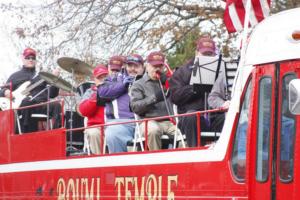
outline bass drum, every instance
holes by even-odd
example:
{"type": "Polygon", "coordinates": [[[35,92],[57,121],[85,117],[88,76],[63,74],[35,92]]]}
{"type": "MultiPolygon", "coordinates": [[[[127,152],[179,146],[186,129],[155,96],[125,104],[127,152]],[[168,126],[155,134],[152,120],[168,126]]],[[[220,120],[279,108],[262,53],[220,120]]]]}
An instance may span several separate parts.
{"type": "Polygon", "coordinates": [[[89,82],[84,82],[80,84],[79,85],[76,89],[77,93],[82,97],[86,91],[94,85],[96,84],[92,81],[87,81],[89,82]]]}

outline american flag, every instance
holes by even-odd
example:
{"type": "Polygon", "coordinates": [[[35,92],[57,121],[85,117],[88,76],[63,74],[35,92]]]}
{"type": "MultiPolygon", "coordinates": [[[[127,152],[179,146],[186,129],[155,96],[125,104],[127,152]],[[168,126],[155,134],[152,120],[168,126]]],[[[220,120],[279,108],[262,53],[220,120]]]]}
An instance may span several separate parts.
{"type": "MultiPolygon", "coordinates": [[[[226,3],[226,8],[224,14],[224,22],[227,29],[229,33],[230,33],[243,30],[244,21],[245,17],[245,12],[246,4],[247,0],[227,0],[226,3]]],[[[249,19],[249,26],[253,26],[257,24],[269,15],[270,9],[270,1],[272,0],[250,0],[251,2],[251,6],[249,19]]]]}

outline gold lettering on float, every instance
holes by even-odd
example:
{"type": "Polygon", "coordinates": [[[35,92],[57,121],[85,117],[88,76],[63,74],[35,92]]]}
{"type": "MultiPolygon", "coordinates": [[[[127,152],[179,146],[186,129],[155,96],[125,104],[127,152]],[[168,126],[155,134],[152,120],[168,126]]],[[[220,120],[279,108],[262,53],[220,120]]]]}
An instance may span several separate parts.
{"type": "Polygon", "coordinates": [[[135,200],[144,200],[144,189],[145,177],[142,177],[142,180],[140,189],[140,193],[139,194],[138,182],[138,178],[136,177],[134,178],[135,192],[135,200]]]}
{"type": "Polygon", "coordinates": [[[85,198],[89,200],[94,198],[94,178],[91,179],[90,193],[89,190],[89,183],[88,178],[82,178],[81,181],[81,189],[82,187],[81,193],[81,197],[84,197],[83,193],[84,193],[85,190],[85,198]],[[85,184],[85,189],[84,187],[85,184]]]}
{"type": "Polygon", "coordinates": [[[78,178],[76,178],[76,200],[79,200],[79,196],[80,198],[79,193],[79,183],[80,179],[78,178]]]}
{"type": "Polygon", "coordinates": [[[97,200],[100,200],[100,178],[97,178],[97,200]]]}
{"type": "Polygon", "coordinates": [[[158,185],[159,183],[158,188],[158,200],[161,200],[162,196],[162,176],[159,176],[158,179],[158,185]]]}
{"type": "Polygon", "coordinates": [[[147,180],[146,187],[146,193],[148,197],[148,200],[156,200],[157,194],[157,181],[155,175],[151,174],[148,178],[147,180]],[[153,194],[152,191],[152,184],[153,186],[153,194]]]}
{"type": "Polygon", "coordinates": [[[87,186],[88,182],[88,179],[86,178],[81,178],[81,182],[80,180],[81,184],[81,188],[80,186],[81,190],[80,198],[81,196],[81,198],[84,197],[84,189],[86,188],[87,190],[88,184],[87,186]]]}
{"type": "Polygon", "coordinates": [[[75,198],[75,184],[73,179],[70,179],[68,182],[67,186],[66,199],[69,200],[71,196],[74,200],[75,198]],[[72,197],[71,195],[72,192],[72,197]]]}
{"type": "Polygon", "coordinates": [[[172,190],[171,187],[173,182],[177,188],[178,180],[178,175],[173,175],[175,176],[168,176],[168,195],[167,193],[168,200],[175,200],[175,194],[172,190]]]}
{"type": "Polygon", "coordinates": [[[64,200],[65,198],[65,183],[63,178],[61,178],[58,180],[57,187],[58,200],[64,200]]]}
{"type": "Polygon", "coordinates": [[[178,183],[178,175],[166,176],[155,176],[153,173],[148,176],[144,176],[139,179],[139,177],[115,177],[115,187],[117,191],[117,200],[162,200],[164,196],[168,200],[175,200],[175,196],[174,187],[177,187],[178,183]]]}
{"type": "Polygon", "coordinates": [[[96,200],[100,200],[100,178],[96,178],[96,186],[95,183],[95,178],[77,178],[75,179],[71,178],[66,180],[66,181],[62,178],[60,178],[57,183],[57,192],[58,200],[71,200],[69,199],[76,200],[84,199],[89,200],[94,200],[95,198],[96,197],[96,200]],[[89,188],[89,184],[90,182],[90,186],[89,188]],[[95,195],[96,192],[96,196],[95,195]]]}
{"type": "Polygon", "coordinates": [[[90,190],[90,192],[89,194],[88,188],[87,186],[86,194],[86,198],[88,199],[92,199],[90,200],[94,199],[94,178],[92,178],[90,190]]]}
{"type": "Polygon", "coordinates": [[[117,184],[118,197],[118,200],[121,200],[121,183],[124,187],[124,178],[122,177],[116,177],[115,180],[115,188],[117,184]]]}
{"type": "Polygon", "coordinates": [[[131,200],[131,192],[128,188],[128,186],[130,182],[133,187],[134,182],[134,178],[132,177],[126,177],[125,180],[125,199],[127,200],[131,200]]]}

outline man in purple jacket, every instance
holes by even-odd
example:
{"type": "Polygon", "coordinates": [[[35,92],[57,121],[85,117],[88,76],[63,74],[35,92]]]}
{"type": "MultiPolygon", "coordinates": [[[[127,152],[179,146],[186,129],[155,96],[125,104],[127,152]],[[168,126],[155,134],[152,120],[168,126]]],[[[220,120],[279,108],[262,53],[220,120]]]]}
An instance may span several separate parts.
{"type": "MultiPolygon", "coordinates": [[[[116,122],[123,122],[127,121],[134,120],[134,114],[130,110],[129,105],[129,101],[128,88],[134,81],[136,76],[144,74],[143,60],[141,56],[136,54],[134,54],[127,57],[126,59],[125,72],[112,75],[105,82],[98,90],[99,100],[106,103],[106,112],[107,122],[111,123],[116,122]]],[[[107,126],[105,130],[105,137],[108,148],[110,153],[125,152],[127,151],[127,142],[133,139],[134,135],[135,127],[135,122],[130,124],[126,124],[107,126]]]]}

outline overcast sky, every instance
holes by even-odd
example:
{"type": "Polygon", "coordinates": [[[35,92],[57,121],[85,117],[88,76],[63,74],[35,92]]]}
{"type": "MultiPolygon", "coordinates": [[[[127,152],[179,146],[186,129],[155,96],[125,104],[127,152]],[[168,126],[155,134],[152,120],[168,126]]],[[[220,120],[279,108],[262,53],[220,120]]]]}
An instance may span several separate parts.
{"type": "MultiPolygon", "coordinates": [[[[0,69],[0,84],[4,83],[11,73],[19,69],[21,65],[21,58],[22,50],[26,47],[19,41],[12,41],[10,35],[15,33],[15,28],[21,25],[11,17],[15,14],[10,12],[10,14],[0,12],[0,42],[1,46],[0,51],[0,60],[1,64],[0,69]]],[[[14,5],[26,4],[27,5],[39,5],[48,0],[1,0],[0,3],[10,3],[14,5]]],[[[71,53],[69,56],[72,57],[71,53]]]]}
{"type": "MultiPolygon", "coordinates": [[[[18,26],[18,22],[11,17],[11,14],[0,12],[0,42],[1,46],[0,51],[0,84],[3,84],[9,76],[12,73],[18,69],[22,65],[21,58],[22,51],[18,50],[16,46],[16,45],[21,46],[23,45],[21,44],[13,44],[10,37],[10,34],[12,34],[17,26],[18,26]]],[[[10,4],[15,4],[19,5],[21,4],[34,5],[39,4],[44,1],[40,0],[1,0],[0,4],[1,3],[6,4],[12,3],[10,4]]]]}
{"type": "Polygon", "coordinates": [[[8,30],[6,29],[7,23],[6,23],[9,19],[7,15],[2,13],[0,15],[0,27],[1,25],[0,34],[0,42],[1,46],[0,51],[0,60],[1,64],[0,69],[0,79],[1,83],[3,83],[3,79],[6,80],[11,73],[15,70],[17,66],[14,66],[19,63],[20,63],[20,58],[16,57],[16,49],[15,49],[13,44],[11,44],[10,40],[8,37],[8,30]]]}

